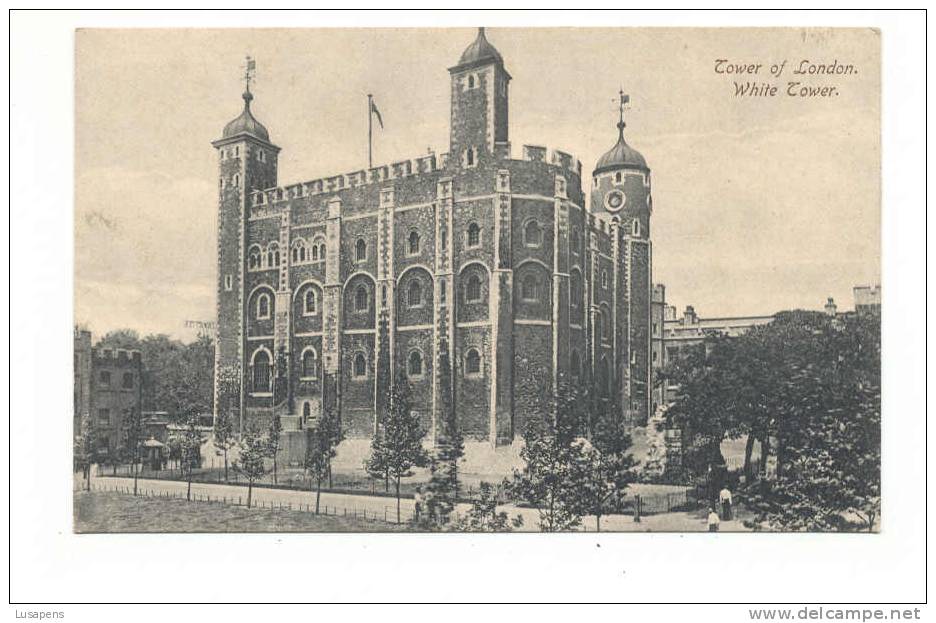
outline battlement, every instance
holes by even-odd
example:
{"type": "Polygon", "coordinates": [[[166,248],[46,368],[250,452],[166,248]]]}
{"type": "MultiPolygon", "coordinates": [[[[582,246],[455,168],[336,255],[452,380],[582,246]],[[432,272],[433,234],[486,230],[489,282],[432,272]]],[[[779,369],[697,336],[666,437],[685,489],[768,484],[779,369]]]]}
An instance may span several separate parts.
{"type": "Polygon", "coordinates": [[[567,170],[581,177],[582,169],[581,161],[569,153],[557,149],[551,150],[544,146],[532,145],[523,145],[521,161],[543,162],[551,164],[567,170]]]}
{"type": "Polygon", "coordinates": [[[362,170],[322,178],[280,187],[254,191],[250,202],[251,206],[272,206],[295,198],[319,195],[367,185],[383,183],[392,180],[435,172],[445,167],[448,154],[439,154],[432,153],[410,160],[403,160],[362,170]]]}
{"type": "Polygon", "coordinates": [[[107,365],[126,366],[128,367],[142,363],[142,353],[138,350],[117,349],[105,348],[94,348],[92,351],[92,356],[96,363],[107,365]]]}

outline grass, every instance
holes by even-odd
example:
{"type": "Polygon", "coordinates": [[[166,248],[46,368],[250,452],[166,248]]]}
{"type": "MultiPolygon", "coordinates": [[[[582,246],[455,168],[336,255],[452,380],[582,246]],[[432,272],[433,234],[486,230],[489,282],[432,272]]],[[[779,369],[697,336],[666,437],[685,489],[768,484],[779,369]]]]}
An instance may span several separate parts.
{"type": "Polygon", "coordinates": [[[82,533],[258,532],[389,532],[406,530],[406,526],[399,526],[379,521],[351,517],[316,515],[314,513],[281,509],[259,509],[205,502],[189,502],[183,499],[142,497],[110,492],[76,491],[74,501],[74,532],[82,533]]]}

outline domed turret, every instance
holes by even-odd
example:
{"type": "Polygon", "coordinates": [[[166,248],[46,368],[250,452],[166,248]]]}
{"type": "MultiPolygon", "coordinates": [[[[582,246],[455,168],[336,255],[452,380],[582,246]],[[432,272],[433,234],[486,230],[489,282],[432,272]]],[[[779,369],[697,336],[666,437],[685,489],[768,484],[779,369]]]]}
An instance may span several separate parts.
{"type": "Polygon", "coordinates": [[[251,113],[250,106],[253,96],[248,89],[243,94],[243,98],[245,103],[244,108],[240,116],[227,124],[223,130],[222,139],[226,139],[243,134],[247,134],[253,137],[269,142],[269,134],[267,130],[251,113]]]}
{"type": "Polygon", "coordinates": [[[593,174],[596,174],[618,168],[633,168],[646,169],[648,168],[644,157],[636,150],[627,144],[623,135],[623,122],[618,124],[619,130],[619,137],[616,144],[598,160],[593,174]]]}
{"type": "Polygon", "coordinates": [[[629,98],[621,93],[621,116],[617,125],[619,132],[617,143],[598,160],[593,175],[615,169],[628,168],[647,170],[648,168],[644,157],[636,150],[627,144],[624,138],[624,132],[625,124],[623,116],[623,107],[629,98]]]}
{"type": "Polygon", "coordinates": [[[486,39],[484,27],[480,27],[476,38],[465,50],[459,59],[458,66],[483,62],[493,61],[503,63],[503,58],[494,46],[486,39]]]}

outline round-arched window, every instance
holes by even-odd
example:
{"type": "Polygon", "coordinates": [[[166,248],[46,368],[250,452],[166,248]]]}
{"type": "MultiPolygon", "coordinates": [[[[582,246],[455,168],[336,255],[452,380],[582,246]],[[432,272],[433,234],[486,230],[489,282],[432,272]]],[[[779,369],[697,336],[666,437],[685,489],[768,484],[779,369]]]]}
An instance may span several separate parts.
{"type": "Polygon", "coordinates": [[[408,376],[413,377],[423,376],[423,361],[422,354],[418,351],[412,351],[408,358],[408,366],[407,368],[408,376]]]}

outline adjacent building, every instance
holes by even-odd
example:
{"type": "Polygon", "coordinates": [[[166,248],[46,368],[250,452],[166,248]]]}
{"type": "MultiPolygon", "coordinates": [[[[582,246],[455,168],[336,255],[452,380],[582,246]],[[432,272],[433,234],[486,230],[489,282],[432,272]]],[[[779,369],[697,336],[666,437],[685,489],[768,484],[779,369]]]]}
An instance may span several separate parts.
{"type": "Polygon", "coordinates": [[[86,424],[93,427],[96,453],[100,459],[118,454],[124,443],[127,423],[131,415],[140,413],[142,400],[141,387],[143,368],[141,352],[135,350],[91,348],[91,332],[76,327],[74,335],[74,432],[76,436],[81,435],[86,424]]]}

